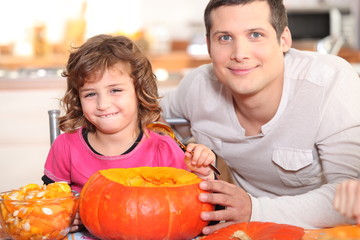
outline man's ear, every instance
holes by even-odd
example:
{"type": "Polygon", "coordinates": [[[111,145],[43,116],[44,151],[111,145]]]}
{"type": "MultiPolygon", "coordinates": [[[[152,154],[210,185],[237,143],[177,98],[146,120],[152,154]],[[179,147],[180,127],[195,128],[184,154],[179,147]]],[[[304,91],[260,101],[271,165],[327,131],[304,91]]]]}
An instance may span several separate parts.
{"type": "Polygon", "coordinates": [[[291,47],[292,43],[292,38],[290,30],[287,26],[284,30],[280,37],[280,44],[282,48],[284,53],[288,51],[291,47]]]}
{"type": "Polygon", "coordinates": [[[210,52],[211,46],[211,42],[209,37],[207,36],[206,36],[207,50],[210,57],[211,59],[211,50],[210,52]]]}

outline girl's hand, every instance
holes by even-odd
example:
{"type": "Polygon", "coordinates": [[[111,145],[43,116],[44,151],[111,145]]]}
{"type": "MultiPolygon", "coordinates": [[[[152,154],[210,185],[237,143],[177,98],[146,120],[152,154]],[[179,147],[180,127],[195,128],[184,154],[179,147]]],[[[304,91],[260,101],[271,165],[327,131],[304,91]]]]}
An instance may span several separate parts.
{"type": "Polygon", "coordinates": [[[72,225],[71,226],[70,231],[71,233],[76,232],[77,232],[81,231],[85,229],[84,225],[83,225],[79,215],[79,212],[77,212],[74,220],[72,225]]]}
{"type": "Polygon", "coordinates": [[[209,148],[202,144],[189,143],[187,146],[185,154],[185,162],[190,170],[205,180],[214,179],[214,174],[212,170],[210,169],[209,165],[211,164],[215,164],[215,161],[216,157],[214,153],[209,148]]]}

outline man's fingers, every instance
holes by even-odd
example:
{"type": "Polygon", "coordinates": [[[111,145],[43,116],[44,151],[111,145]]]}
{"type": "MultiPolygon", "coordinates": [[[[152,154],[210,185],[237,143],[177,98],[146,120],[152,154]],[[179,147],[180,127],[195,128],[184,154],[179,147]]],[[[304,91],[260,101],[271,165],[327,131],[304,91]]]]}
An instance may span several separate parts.
{"type": "Polygon", "coordinates": [[[234,223],[235,222],[221,222],[221,223],[214,225],[204,227],[202,231],[204,233],[202,234],[208,235],[220,229],[228,226],[234,223]]]}
{"type": "Polygon", "coordinates": [[[205,221],[213,221],[230,220],[226,217],[227,215],[226,210],[218,210],[216,211],[206,212],[202,212],[200,215],[201,219],[205,221]]]}
{"type": "Polygon", "coordinates": [[[211,192],[216,192],[230,195],[234,193],[235,190],[236,192],[236,187],[232,184],[229,183],[222,180],[208,180],[210,181],[205,181],[201,182],[199,186],[203,190],[211,192]]]}

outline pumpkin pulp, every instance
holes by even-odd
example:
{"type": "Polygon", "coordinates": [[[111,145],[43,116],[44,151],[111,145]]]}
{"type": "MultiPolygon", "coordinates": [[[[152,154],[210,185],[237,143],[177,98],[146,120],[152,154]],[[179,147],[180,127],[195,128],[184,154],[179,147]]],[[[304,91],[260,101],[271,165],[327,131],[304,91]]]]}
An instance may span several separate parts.
{"type": "Polygon", "coordinates": [[[119,169],[105,170],[99,170],[100,174],[107,178],[107,179],[111,181],[116,182],[124,186],[135,187],[178,187],[201,182],[201,179],[196,176],[196,175],[186,171],[179,171],[180,169],[161,167],[154,168],[150,167],[144,167],[140,168],[119,169]]]}

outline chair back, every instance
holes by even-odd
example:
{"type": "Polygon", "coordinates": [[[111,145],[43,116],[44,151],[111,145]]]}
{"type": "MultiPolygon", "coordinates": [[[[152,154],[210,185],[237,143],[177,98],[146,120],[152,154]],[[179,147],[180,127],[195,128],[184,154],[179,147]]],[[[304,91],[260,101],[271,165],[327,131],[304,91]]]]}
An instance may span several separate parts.
{"type": "MultiPolygon", "coordinates": [[[[52,145],[52,144],[58,135],[60,135],[60,132],[58,119],[60,114],[60,110],[56,109],[53,109],[48,111],[49,119],[50,140],[50,145],[52,145]]],[[[180,118],[166,118],[165,120],[169,125],[173,127],[176,125],[188,125],[189,123],[186,119],[180,118]]]]}

